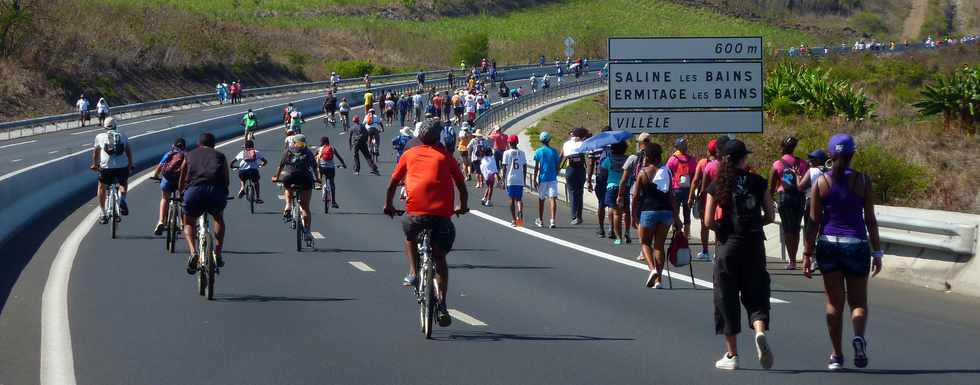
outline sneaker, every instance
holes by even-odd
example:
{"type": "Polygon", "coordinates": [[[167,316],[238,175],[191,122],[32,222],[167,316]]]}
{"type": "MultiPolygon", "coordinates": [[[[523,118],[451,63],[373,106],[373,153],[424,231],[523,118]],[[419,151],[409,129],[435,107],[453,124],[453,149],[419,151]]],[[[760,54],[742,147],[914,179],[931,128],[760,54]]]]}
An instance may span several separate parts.
{"type": "Polygon", "coordinates": [[[696,256],[695,260],[698,261],[709,261],[712,259],[711,258],[710,254],[704,251],[702,251],[696,256]]]}
{"type": "Polygon", "coordinates": [[[288,222],[292,220],[291,214],[291,210],[288,210],[283,212],[283,217],[284,221],[288,222]]]}
{"type": "Polygon", "coordinates": [[[124,200],[120,200],[119,205],[120,214],[123,216],[128,216],[129,212],[127,202],[124,200]]]}
{"type": "Polygon", "coordinates": [[[440,302],[437,306],[437,310],[436,313],[438,325],[441,327],[447,327],[451,325],[452,321],[450,314],[448,312],[446,304],[444,302],[440,302]]]}
{"type": "Polygon", "coordinates": [[[197,272],[198,264],[198,256],[196,255],[191,255],[188,260],[187,262],[186,271],[189,275],[193,275],[197,272]]]}
{"type": "Polygon", "coordinates": [[[579,225],[582,223],[582,219],[578,218],[574,218],[570,223],[572,225],[579,225]]]}
{"type": "Polygon", "coordinates": [[[517,219],[517,226],[520,227],[524,227],[525,224],[523,219],[517,219]]]}
{"type": "Polygon", "coordinates": [[[516,227],[514,228],[518,227],[517,221],[516,220],[512,220],[511,223],[511,227],[516,227]]]}
{"type": "Polygon", "coordinates": [[[354,171],[353,174],[353,175],[358,176],[360,173],[358,171],[354,171]]]}
{"type": "Polygon", "coordinates": [[[663,288],[662,283],[660,282],[655,282],[652,288],[654,289],[658,289],[658,290],[663,288]]]}
{"type": "Polygon", "coordinates": [[[551,220],[550,223],[549,228],[554,229],[556,228],[556,225],[554,220],[551,220]]]}
{"type": "Polygon", "coordinates": [[[715,366],[717,369],[728,370],[735,370],[739,368],[738,356],[731,356],[726,352],[720,360],[716,361],[715,366]]]}
{"type": "Polygon", "coordinates": [[[380,176],[380,172],[376,169],[371,171],[371,174],[378,176],[380,176]]]}
{"type": "Polygon", "coordinates": [[[255,201],[256,204],[262,204],[265,202],[262,199],[256,198],[255,201]]]}
{"type": "Polygon", "coordinates": [[[339,209],[340,207],[335,201],[331,203],[331,207],[335,209],[339,209]]]}
{"type": "Polygon", "coordinates": [[[306,230],[304,233],[304,240],[308,242],[310,242],[313,238],[313,236],[311,230],[306,230]]]}
{"type": "Polygon", "coordinates": [[[646,287],[651,288],[654,286],[656,278],[657,275],[656,270],[651,270],[646,281],[645,285],[646,287]]]}
{"type": "Polygon", "coordinates": [[[237,199],[242,199],[244,197],[245,193],[245,191],[244,190],[240,190],[237,195],[237,199]]]}
{"type": "Polygon", "coordinates": [[[216,255],[215,257],[217,265],[217,267],[222,268],[223,268],[225,264],[222,256],[220,255],[216,255]]]}
{"type": "Polygon", "coordinates": [[[417,286],[418,282],[418,281],[417,277],[410,274],[404,277],[402,282],[402,286],[411,287],[417,286]]]}
{"type": "Polygon", "coordinates": [[[615,239],[617,240],[614,240],[613,244],[616,245],[621,245],[623,244],[623,240],[619,239],[615,239]]]}
{"type": "Polygon", "coordinates": [[[162,235],[166,227],[162,222],[157,224],[154,230],[154,235],[158,236],[162,235]]]}
{"type": "Polygon", "coordinates": [[[844,358],[841,356],[837,356],[832,354],[828,360],[828,370],[835,371],[844,369],[844,358]]]}
{"type": "Polygon", "coordinates": [[[537,219],[535,219],[535,223],[536,227],[541,228],[543,227],[543,223],[541,219],[539,218],[537,219]]]}
{"type": "Polygon", "coordinates": [[[855,367],[860,368],[865,368],[868,364],[868,357],[869,345],[864,337],[857,336],[852,339],[852,345],[854,349],[854,363],[855,367]]]}
{"type": "Polygon", "coordinates": [[[642,252],[635,258],[638,261],[646,261],[646,259],[642,252]]]}
{"type": "Polygon", "coordinates": [[[610,230],[609,233],[608,238],[611,239],[616,239],[616,236],[613,230],[610,230]]]}
{"type": "Polygon", "coordinates": [[[108,217],[104,215],[102,215],[98,220],[99,223],[104,225],[108,223],[108,217]]]}
{"type": "Polygon", "coordinates": [[[785,270],[795,270],[797,269],[796,262],[791,262],[793,261],[789,262],[785,268],[785,270]]]}
{"type": "Polygon", "coordinates": [[[606,236],[605,232],[604,230],[600,228],[596,233],[599,237],[600,238],[605,238],[606,236]]]}
{"type": "Polygon", "coordinates": [[[755,341],[757,352],[758,358],[761,366],[765,369],[769,369],[773,366],[774,356],[768,344],[766,335],[763,333],[757,333],[755,337],[755,341]]]}
{"type": "Polygon", "coordinates": [[[487,201],[485,204],[486,207],[493,207],[493,203],[491,201],[487,201]]]}
{"type": "Polygon", "coordinates": [[[626,244],[630,244],[631,242],[631,237],[629,233],[625,233],[624,237],[623,239],[626,244]]]}

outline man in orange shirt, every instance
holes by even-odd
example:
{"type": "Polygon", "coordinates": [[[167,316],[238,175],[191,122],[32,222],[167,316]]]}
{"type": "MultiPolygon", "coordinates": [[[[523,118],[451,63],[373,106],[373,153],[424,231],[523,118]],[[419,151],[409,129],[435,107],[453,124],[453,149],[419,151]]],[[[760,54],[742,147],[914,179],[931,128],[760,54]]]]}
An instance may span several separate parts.
{"type": "Polygon", "coordinates": [[[468,196],[463,176],[455,159],[438,144],[442,127],[438,120],[427,119],[422,124],[418,138],[422,143],[411,147],[403,153],[391,177],[386,194],[384,213],[393,217],[396,212],[392,203],[398,186],[404,182],[407,197],[406,204],[406,215],[402,222],[403,230],[406,236],[405,251],[409,259],[410,274],[403,281],[404,286],[413,286],[417,284],[419,258],[416,239],[421,231],[429,228],[432,232],[432,256],[435,267],[438,292],[437,319],[440,327],[448,327],[451,323],[446,304],[446,295],[448,284],[448,267],[446,261],[446,256],[452,248],[455,238],[455,229],[451,219],[453,215],[459,215],[468,212],[468,196]],[[460,192],[460,206],[456,209],[454,188],[460,192]]]}

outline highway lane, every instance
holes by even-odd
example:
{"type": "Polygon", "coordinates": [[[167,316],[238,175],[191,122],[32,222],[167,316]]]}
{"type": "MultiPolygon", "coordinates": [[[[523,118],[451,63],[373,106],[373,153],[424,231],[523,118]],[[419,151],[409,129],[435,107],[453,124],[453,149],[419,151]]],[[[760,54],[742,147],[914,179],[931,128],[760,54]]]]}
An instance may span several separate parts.
{"type": "MultiPolygon", "coordinates": [[[[267,168],[262,171],[266,203],[256,215],[249,215],[242,201],[229,202],[228,264],[217,282],[217,300],[209,303],[197,296],[194,279],[182,271],[187,249],[181,242],[176,255],[164,254],[161,239],[151,236],[159,196],[155,184],[143,183],[129,196],[133,214],[124,220],[120,239],[111,241],[106,228],[97,225],[80,244],[71,275],[68,301],[75,372],[78,384],[117,383],[644,383],[799,384],[872,383],[978,383],[980,376],[974,357],[980,336],[976,300],[874,281],[869,336],[873,348],[869,371],[831,374],[823,370],[829,345],[823,323],[823,305],[818,283],[778,270],[781,264],[773,262],[773,296],[789,303],[774,304],[771,340],[777,358],[774,372],[759,371],[747,334],[741,340],[744,371],[733,373],[717,372],[712,365],[722,351],[721,339],[712,334],[711,293],[675,280],[675,291],[643,289],[645,272],[529,236],[472,214],[457,219],[457,250],[451,256],[450,308],[465,313],[448,328],[435,330],[435,341],[424,341],[417,329],[416,308],[409,291],[397,285],[406,270],[399,223],[379,214],[386,178],[338,172],[340,210],[314,216],[313,230],[324,234],[317,252],[295,253],[290,234],[279,218],[280,205],[267,168]],[[359,262],[375,271],[362,271],[349,262],[359,262]],[[481,321],[485,326],[468,325],[462,319],[481,321]]],[[[20,330],[37,330],[37,298],[47,276],[34,273],[46,266],[29,266],[0,317],[0,335],[8,348],[0,349],[0,375],[14,383],[36,383],[38,370],[36,339],[21,336],[20,330]]],[[[617,247],[594,237],[591,226],[535,230],[601,252],[632,258],[638,247],[617,247]]],[[[43,265],[94,204],[89,202],[53,233],[31,264],[43,265]]],[[[508,217],[500,193],[494,208],[480,208],[471,190],[471,206],[497,218],[508,217]]],[[[275,153],[282,141],[277,133],[259,136],[259,149],[275,153]]],[[[698,263],[694,275],[708,280],[711,266],[698,263]]],[[[325,132],[317,121],[307,126],[313,139],[325,132]]],[[[237,145],[222,148],[230,157],[237,145]]]]}
{"type": "MultiPolygon", "coordinates": [[[[258,98],[246,98],[243,103],[235,105],[204,105],[186,109],[163,112],[119,121],[121,131],[132,137],[140,135],[148,135],[175,127],[203,122],[214,124],[219,124],[218,120],[224,118],[223,122],[237,122],[247,109],[251,108],[262,114],[260,122],[273,122],[279,120],[278,111],[289,102],[304,100],[314,100],[318,103],[322,103],[323,91],[258,98]]],[[[90,150],[95,136],[100,130],[94,124],[87,127],[9,140],[0,141],[0,176],[40,163],[82,151],[90,150]]],[[[533,73],[540,75],[544,69],[537,67],[500,71],[500,77],[508,81],[515,79],[526,79],[533,73]]],[[[356,85],[341,89],[338,93],[359,92],[364,88],[360,85],[356,85]]],[[[372,85],[376,92],[403,82],[372,85]]],[[[428,84],[441,86],[445,84],[445,79],[429,79],[428,84]]],[[[555,67],[549,66],[543,68],[550,71],[555,67]]],[[[595,65],[602,65],[602,61],[595,65]]]]}

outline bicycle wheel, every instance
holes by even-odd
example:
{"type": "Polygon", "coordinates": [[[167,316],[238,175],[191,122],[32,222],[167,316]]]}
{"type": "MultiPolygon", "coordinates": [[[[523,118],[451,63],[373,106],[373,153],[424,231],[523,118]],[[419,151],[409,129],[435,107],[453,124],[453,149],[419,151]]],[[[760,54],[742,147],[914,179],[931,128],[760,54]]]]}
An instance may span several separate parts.
{"type": "Polygon", "coordinates": [[[165,232],[166,230],[165,239],[165,250],[169,252],[173,234],[170,227],[171,215],[171,205],[168,203],[165,220],[164,219],[165,232]]]}
{"type": "MultiPolygon", "coordinates": [[[[296,249],[297,253],[302,251],[302,247],[304,228],[304,224],[299,210],[294,207],[294,214],[296,249]]],[[[299,204],[298,200],[297,202],[294,202],[295,206],[299,204]]]]}
{"type": "Polygon", "coordinates": [[[214,290],[216,270],[216,263],[214,255],[213,250],[209,250],[208,256],[205,259],[206,282],[205,295],[208,300],[213,300],[214,296],[214,290]]]}
{"type": "Polygon", "coordinates": [[[422,290],[423,299],[420,310],[422,314],[422,330],[426,339],[430,339],[431,337],[433,327],[435,303],[435,295],[432,282],[432,274],[430,269],[425,268],[421,274],[421,279],[420,284],[424,285],[422,290]]]}
{"type": "Polygon", "coordinates": [[[254,187],[251,182],[250,182],[246,184],[246,195],[249,202],[250,208],[250,213],[253,214],[255,213],[255,198],[254,187]]]}
{"type": "Polygon", "coordinates": [[[171,202],[169,206],[168,220],[167,224],[168,240],[167,250],[172,254],[175,253],[175,248],[176,242],[178,235],[178,220],[179,214],[176,202],[171,202]]]}
{"type": "Polygon", "coordinates": [[[201,296],[205,296],[208,283],[205,258],[201,256],[206,256],[209,250],[208,240],[201,233],[201,229],[198,229],[198,251],[199,255],[198,266],[198,294],[201,296]]]}

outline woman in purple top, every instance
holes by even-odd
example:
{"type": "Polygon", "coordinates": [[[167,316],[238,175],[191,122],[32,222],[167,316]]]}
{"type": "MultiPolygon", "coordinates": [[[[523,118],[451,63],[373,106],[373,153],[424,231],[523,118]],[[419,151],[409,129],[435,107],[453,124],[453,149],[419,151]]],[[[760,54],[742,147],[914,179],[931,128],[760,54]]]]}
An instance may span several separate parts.
{"type": "Polygon", "coordinates": [[[842,327],[845,301],[850,304],[854,336],[852,343],[854,350],[854,365],[860,369],[868,365],[868,344],[864,337],[867,320],[867,288],[869,275],[877,275],[882,267],[882,256],[870,178],[850,168],[855,149],[854,138],[845,134],[837,134],[830,139],[828,146],[833,164],[833,169],[813,182],[809,218],[822,226],[811,226],[806,233],[804,259],[804,275],[808,278],[812,276],[811,258],[816,257],[817,264],[822,274],[827,298],[827,323],[832,344],[832,352],[828,364],[828,370],[843,370],[842,327]]]}

